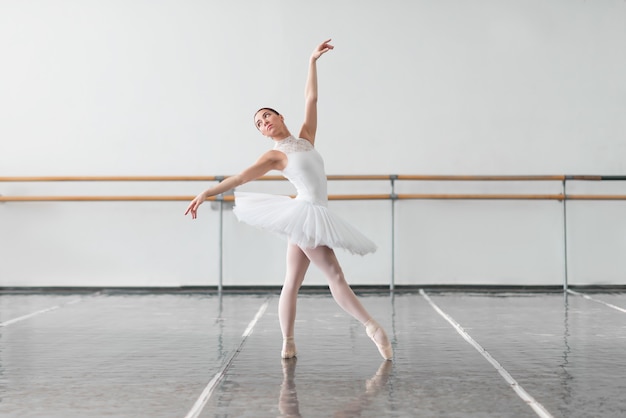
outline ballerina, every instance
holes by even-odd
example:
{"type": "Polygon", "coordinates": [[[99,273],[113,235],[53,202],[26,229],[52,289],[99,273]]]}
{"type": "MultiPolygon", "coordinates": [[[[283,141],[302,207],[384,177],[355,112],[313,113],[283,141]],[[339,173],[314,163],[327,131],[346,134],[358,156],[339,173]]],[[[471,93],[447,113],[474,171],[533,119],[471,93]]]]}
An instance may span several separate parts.
{"type": "Polygon", "coordinates": [[[274,148],[266,152],[252,165],[238,174],[230,177],[201,193],[192,200],[185,213],[196,219],[198,207],[209,197],[220,194],[258,178],[273,170],[280,171],[296,187],[297,197],[282,196],[256,193],[235,193],[235,203],[234,212],[240,221],[286,236],[288,240],[286,262],[286,274],[279,301],[279,320],[283,337],[282,358],[291,358],[297,355],[294,336],[297,296],[311,261],[326,275],[332,296],[340,307],[364,325],[368,336],[372,339],[384,359],[392,360],[393,350],[385,331],[371,316],[363,306],[347,282],[333,248],[341,248],[360,255],[376,251],[376,245],[354,227],[328,210],[327,181],[322,157],[314,148],[317,126],[317,59],[334,48],[329,39],[317,46],[310,57],[305,90],[305,118],[297,138],[292,135],[285,124],[283,115],[271,108],[261,108],[254,114],[254,123],[260,133],[274,141],[274,148]]]}

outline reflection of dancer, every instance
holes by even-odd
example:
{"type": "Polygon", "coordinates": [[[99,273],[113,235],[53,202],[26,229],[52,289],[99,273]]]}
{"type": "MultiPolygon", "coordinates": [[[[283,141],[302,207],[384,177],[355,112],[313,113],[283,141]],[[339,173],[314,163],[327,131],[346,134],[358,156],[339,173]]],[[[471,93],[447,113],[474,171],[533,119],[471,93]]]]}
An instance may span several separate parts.
{"type": "MultiPolygon", "coordinates": [[[[387,383],[392,366],[392,362],[383,361],[376,373],[370,379],[365,382],[365,392],[334,413],[333,416],[337,418],[361,416],[362,412],[387,383]]],[[[280,413],[279,418],[294,418],[302,416],[299,409],[299,403],[296,390],[295,377],[296,358],[292,358],[283,360],[283,382],[280,390],[278,406],[280,413]]]]}
{"type": "Polygon", "coordinates": [[[265,153],[251,166],[237,175],[229,177],[217,185],[199,194],[189,205],[186,212],[196,219],[198,207],[209,197],[220,194],[262,176],[271,170],[279,170],[297,188],[297,197],[293,199],[288,197],[253,193],[236,193],[234,214],[242,221],[283,235],[288,238],[286,275],[279,302],[279,316],[283,339],[282,358],[290,358],[296,355],[294,335],[297,295],[311,260],[326,275],[332,295],[341,308],[365,325],[367,333],[376,344],[383,358],[390,360],[393,355],[392,347],[385,332],[372,318],[362,305],[346,281],[333,249],[343,248],[353,253],[364,254],[375,251],[376,246],[355,228],[328,210],[326,177],[322,158],[313,147],[317,128],[317,73],[316,62],[323,54],[333,49],[328,40],[319,45],[311,55],[305,91],[305,119],[297,138],[291,135],[284,122],[284,117],[271,108],[261,108],[254,116],[255,125],[262,134],[274,140],[274,149],[265,153]]]}
{"type": "Polygon", "coordinates": [[[283,382],[280,390],[278,407],[280,412],[280,417],[283,418],[301,417],[297,395],[295,381],[295,369],[297,358],[284,359],[282,364],[283,368],[283,382]]]}
{"type": "Polygon", "coordinates": [[[333,415],[335,418],[354,417],[361,416],[361,412],[366,408],[373,399],[387,383],[391,370],[392,362],[384,361],[379,368],[373,377],[366,381],[366,389],[364,393],[349,403],[339,410],[333,415]]]}

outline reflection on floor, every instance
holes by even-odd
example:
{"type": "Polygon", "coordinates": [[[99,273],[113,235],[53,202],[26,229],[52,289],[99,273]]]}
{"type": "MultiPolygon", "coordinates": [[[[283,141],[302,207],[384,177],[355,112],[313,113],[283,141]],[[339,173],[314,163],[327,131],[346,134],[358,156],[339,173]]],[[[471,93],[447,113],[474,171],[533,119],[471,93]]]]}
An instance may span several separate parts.
{"type": "Polygon", "coordinates": [[[299,301],[296,327],[297,359],[281,360],[276,294],[152,293],[135,294],[105,291],[91,294],[0,294],[0,416],[14,417],[328,417],[431,417],[450,416],[501,417],[548,416],[561,417],[626,416],[626,311],[626,295],[619,293],[447,293],[428,291],[411,293],[363,293],[362,302],[387,330],[395,349],[394,362],[383,361],[362,326],[343,312],[327,294],[304,294],[299,301]]]}

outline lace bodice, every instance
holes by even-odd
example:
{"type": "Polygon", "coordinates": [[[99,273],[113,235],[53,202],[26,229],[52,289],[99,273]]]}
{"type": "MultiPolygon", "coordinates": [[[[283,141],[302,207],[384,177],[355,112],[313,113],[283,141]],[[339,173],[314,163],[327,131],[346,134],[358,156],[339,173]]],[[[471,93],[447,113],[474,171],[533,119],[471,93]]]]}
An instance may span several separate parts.
{"type": "Polygon", "coordinates": [[[274,149],[282,152],[286,154],[296,152],[309,151],[313,149],[313,146],[307,139],[297,138],[290,136],[282,140],[275,142],[274,149]]]}

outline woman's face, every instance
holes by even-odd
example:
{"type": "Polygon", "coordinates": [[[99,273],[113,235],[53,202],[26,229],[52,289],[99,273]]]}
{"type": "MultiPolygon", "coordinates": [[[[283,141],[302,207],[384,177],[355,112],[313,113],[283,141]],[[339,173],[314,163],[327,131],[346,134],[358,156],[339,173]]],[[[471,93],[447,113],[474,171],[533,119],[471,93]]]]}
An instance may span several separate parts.
{"type": "Polygon", "coordinates": [[[265,136],[272,137],[273,134],[279,132],[282,128],[284,124],[283,121],[283,117],[270,110],[266,109],[259,110],[255,116],[255,125],[260,132],[265,136]]]}

